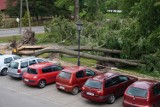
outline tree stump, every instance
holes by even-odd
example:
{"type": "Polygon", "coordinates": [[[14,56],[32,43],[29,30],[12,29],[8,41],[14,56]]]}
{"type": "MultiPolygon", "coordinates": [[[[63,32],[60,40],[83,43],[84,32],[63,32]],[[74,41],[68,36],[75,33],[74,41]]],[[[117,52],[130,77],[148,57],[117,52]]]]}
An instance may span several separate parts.
{"type": "Polygon", "coordinates": [[[35,45],[36,41],[37,41],[35,37],[35,32],[33,32],[33,31],[29,29],[25,29],[23,33],[23,36],[21,41],[23,45],[24,44],[35,45]]]}

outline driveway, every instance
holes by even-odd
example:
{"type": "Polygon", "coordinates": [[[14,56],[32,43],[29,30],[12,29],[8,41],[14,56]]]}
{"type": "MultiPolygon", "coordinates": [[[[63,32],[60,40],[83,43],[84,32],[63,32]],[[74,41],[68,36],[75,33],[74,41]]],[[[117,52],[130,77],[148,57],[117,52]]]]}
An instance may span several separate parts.
{"type": "Polygon", "coordinates": [[[113,104],[101,103],[97,103],[89,101],[81,97],[80,93],[77,95],[72,95],[68,93],[60,91],[57,90],[54,83],[46,86],[45,88],[41,89],[35,88],[37,87],[31,87],[26,85],[21,81],[23,80],[19,80],[11,78],[8,76],[0,76],[0,96],[1,94],[0,101],[0,107],[65,107],[63,106],[68,107],[122,107],[122,97],[117,99],[115,103],[113,104]]]}

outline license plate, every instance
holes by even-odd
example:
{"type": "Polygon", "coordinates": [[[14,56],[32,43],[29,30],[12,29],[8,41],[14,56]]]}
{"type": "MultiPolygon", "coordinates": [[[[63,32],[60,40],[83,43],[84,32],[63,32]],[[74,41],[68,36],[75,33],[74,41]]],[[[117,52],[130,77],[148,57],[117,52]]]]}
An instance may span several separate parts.
{"type": "Polygon", "coordinates": [[[92,96],[94,96],[94,93],[88,92],[85,94],[92,96]]]}
{"type": "Polygon", "coordinates": [[[59,88],[64,90],[65,88],[66,87],[60,86],[59,87],[59,88]]]}
{"type": "Polygon", "coordinates": [[[29,80],[28,79],[24,79],[24,81],[29,82],[29,80]]]}

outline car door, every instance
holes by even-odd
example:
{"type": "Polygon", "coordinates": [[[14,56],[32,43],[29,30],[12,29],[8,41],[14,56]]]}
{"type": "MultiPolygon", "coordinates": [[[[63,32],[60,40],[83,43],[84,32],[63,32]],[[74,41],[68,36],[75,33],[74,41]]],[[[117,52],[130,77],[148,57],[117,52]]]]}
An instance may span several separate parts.
{"type": "Polygon", "coordinates": [[[23,61],[25,62],[21,62],[20,66],[21,74],[22,74],[27,71],[29,63],[27,62],[29,61],[23,61]]]}
{"type": "Polygon", "coordinates": [[[76,81],[77,81],[76,85],[80,88],[81,88],[88,78],[89,77],[86,77],[83,70],[79,70],[81,71],[76,72],[76,81]]]}
{"type": "Polygon", "coordinates": [[[156,85],[153,87],[153,94],[152,101],[152,105],[155,105],[155,107],[160,107],[160,83],[156,85]]]}
{"type": "Polygon", "coordinates": [[[117,82],[118,87],[116,91],[117,96],[123,95],[126,89],[129,85],[129,81],[128,77],[121,75],[119,76],[118,77],[118,84],[117,82]]]}
{"type": "Polygon", "coordinates": [[[52,67],[52,71],[51,74],[52,78],[51,82],[55,82],[56,80],[57,75],[58,75],[63,68],[62,67],[57,65],[53,65],[52,67]]]}
{"type": "Polygon", "coordinates": [[[12,57],[7,57],[9,58],[5,58],[4,61],[5,66],[9,66],[9,63],[14,60],[13,59],[12,57]]]}
{"type": "Polygon", "coordinates": [[[49,66],[42,68],[42,74],[43,72],[42,77],[43,78],[45,79],[47,83],[51,83],[53,79],[52,74],[51,76],[52,72],[52,66],[49,66]]]}
{"type": "Polygon", "coordinates": [[[107,98],[109,95],[114,94],[116,97],[117,95],[116,96],[117,92],[116,93],[118,86],[118,77],[116,77],[118,76],[114,77],[110,79],[105,80],[105,83],[104,96],[107,98]]]}

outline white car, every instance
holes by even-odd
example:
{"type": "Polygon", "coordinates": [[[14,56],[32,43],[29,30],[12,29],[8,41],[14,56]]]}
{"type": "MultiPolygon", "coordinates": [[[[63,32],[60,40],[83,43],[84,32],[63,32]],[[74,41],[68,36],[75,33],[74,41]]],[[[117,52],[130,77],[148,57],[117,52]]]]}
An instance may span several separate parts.
{"type": "Polygon", "coordinates": [[[7,75],[8,68],[8,64],[9,65],[11,61],[18,59],[22,58],[21,57],[16,55],[0,55],[0,74],[3,76],[7,75]]]}

